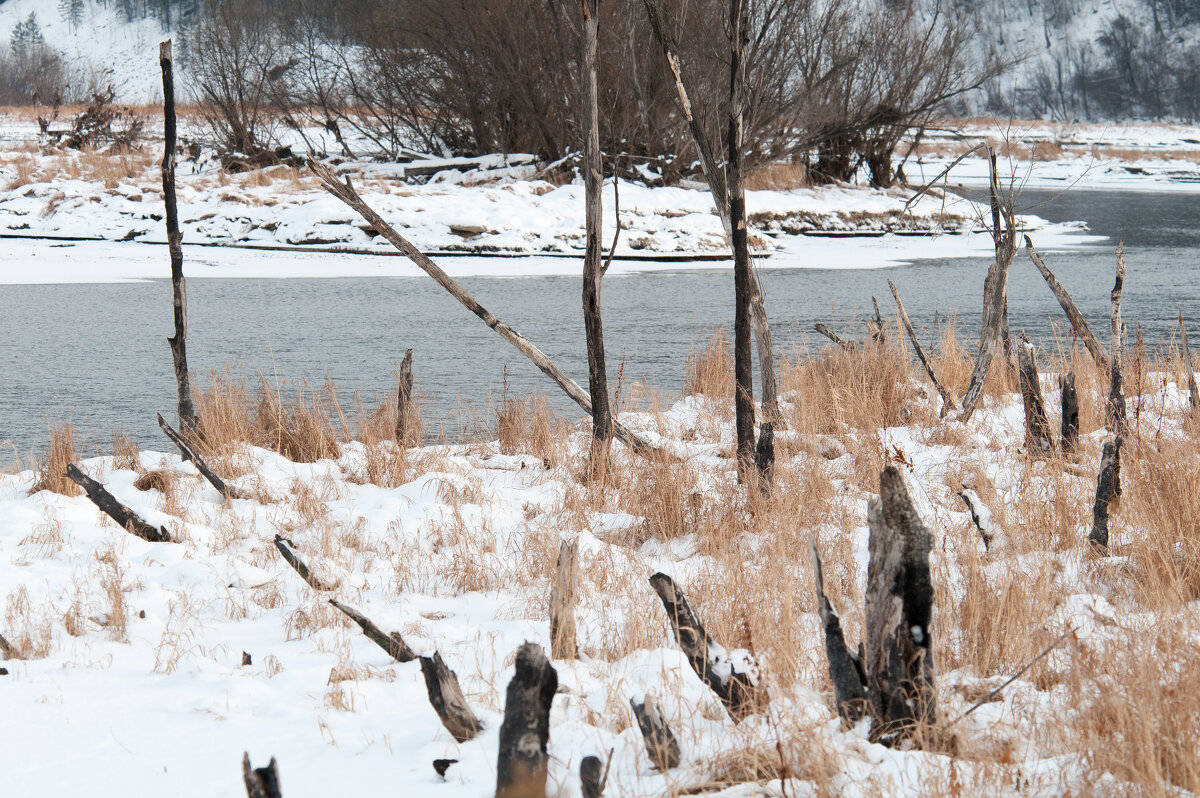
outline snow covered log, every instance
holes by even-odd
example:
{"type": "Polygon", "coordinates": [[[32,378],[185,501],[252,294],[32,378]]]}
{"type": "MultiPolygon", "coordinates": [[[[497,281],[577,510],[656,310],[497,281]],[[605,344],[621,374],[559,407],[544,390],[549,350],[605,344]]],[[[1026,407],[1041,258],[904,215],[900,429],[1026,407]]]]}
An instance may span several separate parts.
{"type": "Polygon", "coordinates": [[[752,674],[736,670],[727,650],[721,645],[710,638],[684,596],[670,577],[660,572],[650,578],[651,585],[662,601],[676,641],[696,673],[724,703],[732,718],[737,722],[761,710],[769,700],[766,691],[758,686],[752,674]]]}
{"type": "Polygon", "coordinates": [[[1088,538],[1090,542],[1098,547],[1107,549],[1109,540],[1109,514],[1114,499],[1120,495],[1120,460],[1123,437],[1119,434],[1104,444],[1100,469],[1097,479],[1097,488],[1093,511],[1093,526],[1088,538]]]}
{"type": "Polygon", "coordinates": [[[413,434],[416,428],[413,416],[415,409],[412,405],[413,374],[412,369],[412,347],[406,350],[399,369],[399,383],[397,393],[395,435],[396,441],[406,447],[412,443],[413,434]]]}
{"type": "Polygon", "coordinates": [[[985,546],[985,550],[990,551],[999,542],[996,527],[990,510],[984,504],[976,492],[965,487],[963,490],[956,493],[966,505],[971,516],[972,522],[979,532],[985,546]]]}
{"type": "Polygon", "coordinates": [[[363,614],[351,607],[341,603],[334,599],[330,599],[329,603],[346,615],[361,628],[365,636],[375,643],[395,660],[402,663],[413,661],[418,657],[397,632],[387,634],[363,614]]]}
{"type": "Polygon", "coordinates": [[[1060,304],[1071,324],[1073,332],[1080,339],[1095,362],[1103,370],[1109,370],[1109,361],[1104,349],[1075,304],[1069,293],[1049,269],[1035,249],[1029,235],[1024,235],[1026,252],[1060,304]]]}
{"type": "Polygon", "coordinates": [[[558,684],[557,674],[541,647],[532,643],[526,643],[518,649],[514,676],[507,688],[504,717],[499,734],[496,798],[545,798],[548,760],[549,712],[558,684]]]}
{"type": "Polygon", "coordinates": [[[1078,447],[1079,421],[1079,407],[1074,372],[1070,372],[1059,377],[1059,382],[1061,393],[1061,450],[1064,455],[1072,455],[1078,447]]]}
{"type": "Polygon", "coordinates": [[[912,503],[902,473],[894,466],[887,466],[880,475],[880,495],[871,499],[868,510],[869,538],[869,559],[865,603],[865,669],[873,721],[870,733],[871,740],[890,744],[909,735],[917,725],[929,725],[935,721],[934,668],[930,635],[933,595],[928,559],[933,538],[912,503]]]}
{"type": "Polygon", "coordinates": [[[1023,335],[1017,350],[1018,376],[1024,409],[1027,451],[1033,456],[1043,456],[1053,453],[1055,446],[1041,389],[1034,348],[1027,336],[1023,335]]]}
{"type": "Polygon", "coordinates": [[[420,657],[420,665],[430,702],[448,732],[460,743],[466,742],[476,736],[482,729],[482,725],[468,705],[460,687],[456,674],[446,666],[439,653],[435,651],[432,657],[424,656],[420,657]]]}
{"type": "Polygon", "coordinates": [[[647,753],[653,765],[662,773],[679,766],[681,759],[681,750],[677,739],[664,718],[653,696],[648,693],[641,703],[630,698],[630,704],[643,737],[647,753]]]}
{"type": "Polygon", "coordinates": [[[1126,267],[1123,243],[1118,241],[1117,250],[1117,261],[1115,282],[1111,294],[1111,307],[1110,320],[1111,324],[1110,361],[1110,387],[1106,405],[1106,425],[1112,435],[1121,436],[1127,431],[1127,411],[1123,389],[1123,355],[1124,351],[1123,338],[1124,330],[1121,315],[1121,297],[1126,267]]]}
{"type": "Polygon", "coordinates": [[[575,600],[576,582],[576,562],[578,550],[578,539],[561,542],[558,555],[555,574],[550,593],[550,630],[552,659],[574,659],[577,655],[576,625],[573,605],[575,600]]]}
{"type": "Polygon", "coordinates": [[[839,617],[833,609],[824,591],[822,566],[815,539],[811,540],[819,616],[823,627],[829,674],[834,687],[836,710],[846,727],[852,727],[863,715],[866,701],[866,680],[863,668],[861,646],[858,656],[851,654],[846,644],[839,617]]]}
{"type": "Polygon", "coordinates": [[[218,476],[211,469],[200,455],[192,449],[183,436],[171,427],[161,414],[156,414],[159,426],[180,452],[185,461],[191,461],[200,473],[221,495],[230,500],[248,498],[236,489],[229,486],[218,476]]]}
{"type": "Polygon", "coordinates": [[[276,758],[272,757],[266,767],[252,768],[248,752],[243,757],[243,776],[248,798],[282,798],[276,758]]]}
{"type": "Polygon", "coordinates": [[[334,589],[336,585],[328,584],[312,573],[306,564],[292,549],[294,543],[281,535],[277,533],[274,538],[274,544],[285,560],[311,588],[320,591],[326,591],[334,589]]]}
{"type": "Polygon", "coordinates": [[[82,488],[89,499],[102,511],[128,532],[150,542],[173,542],[165,527],[154,527],[145,521],[128,507],[123,504],[105,489],[103,485],[85,474],[72,463],[67,466],[66,474],[74,482],[82,488]]]}

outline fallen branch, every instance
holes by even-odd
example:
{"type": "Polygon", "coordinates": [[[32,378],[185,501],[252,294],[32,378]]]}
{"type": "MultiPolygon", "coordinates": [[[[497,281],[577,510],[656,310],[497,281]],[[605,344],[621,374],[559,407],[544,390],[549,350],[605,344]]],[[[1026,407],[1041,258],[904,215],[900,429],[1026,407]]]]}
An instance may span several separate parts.
{"type": "Polygon", "coordinates": [[[294,545],[291,541],[276,533],[274,543],[286,562],[298,573],[300,577],[314,589],[320,591],[328,591],[334,589],[337,585],[330,585],[321,580],[313,574],[305,563],[292,549],[294,545]]]}
{"type": "MultiPolygon", "coordinates": [[[[899,317],[913,347],[928,376],[941,397],[943,403],[939,416],[943,418],[947,415],[951,408],[956,406],[957,402],[953,396],[937,377],[932,365],[921,345],[900,298],[895,284],[889,279],[888,284],[896,303],[899,317]]],[[[876,311],[878,316],[878,307],[876,311]]]]}
{"type": "Polygon", "coordinates": [[[984,504],[975,491],[965,488],[955,494],[961,498],[967,507],[973,523],[979,532],[987,551],[991,551],[992,547],[997,541],[998,537],[991,512],[984,504]]]}
{"type": "Polygon", "coordinates": [[[118,500],[104,488],[102,484],[84,474],[74,463],[67,465],[66,475],[83,489],[89,500],[128,532],[149,542],[172,542],[172,538],[165,527],[155,527],[145,521],[132,510],[118,500]]]}
{"type": "Polygon", "coordinates": [[[224,497],[231,500],[248,498],[243,493],[229,486],[211,470],[201,456],[192,449],[182,435],[172,428],[161,414],[157,414],[158,425],[179,450],[184,460],[190,460],[203,477],[224,497]]]}
{"type": "Polygon", "coordinates": [[[446,729],[457,742],[463,743],[475,737],[483,729],[482,725],[468,705],[460,687],[456,674],[446,666],[439,652],[435,652],[432,657],[420,656],[420,665],[430,703],[446,729]]]}
{"type": "Polygon", "coordinates": [[[1066,289],[1049,269],[1035,249],[1029,235],[1024,235],[1026,253],[1039,271],[1064,311],[1076,336],[1080,339],[1095,362],[1103,370],[1109,370],[1108,356],[1066,289]]]}
{"type": "Polygon", "coordinates": [[[360,627],[364,635],[390,655],[395,660],[402,663],[414,661],[418,657],[407,644],[398,632],[393,632],[389,635],[385,633],[375,624],[371,620],[355,609],[330,598],[329,603],[346,615],[360,627]]]}
{"type": "Polygon", "coordinates": [[[842,338],[826,325],[822,323],[817,323],[813,326],[816,331],[829,339],[845,351],[852,352],[857,351],[857,345],[842,338]]]}

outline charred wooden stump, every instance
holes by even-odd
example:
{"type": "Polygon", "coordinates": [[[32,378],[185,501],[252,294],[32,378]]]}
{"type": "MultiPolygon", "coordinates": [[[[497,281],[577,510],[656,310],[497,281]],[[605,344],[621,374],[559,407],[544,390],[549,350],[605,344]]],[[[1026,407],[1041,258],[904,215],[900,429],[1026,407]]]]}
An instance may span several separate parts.
{"type": "Polygon", "coordinates": [[[320,591],[328,591],[334,589],[336,585],[327,584],[311,572],[306,563],[293,551],[294,543],[281,535],[275,534],[274,544],[284,559],[311,588],[320,591]]]}
{"type": "Polygon", "coordinates": [[[569,542],[563,541],[560,546],[550,597],[550,630],[552,658],[556,660],[563,659],[574,659],[577,655],[577,642],[574,606],[576,587],[576,560],[578,552],[578,539],[569,542]]]}
{"type": "Polygon", "coordinates": [[[439,653],[435,652],[432,657],[420,656],[420,664],[430,702],[446,729],[458,743],[463,743],[473,738],[483,729],[482,725],[468,705],[460,687],[456,674],[446,666],[439,653]]]}
{"type": "Polygon", "coordinates": [[[191,461],[203,477],[223,496],[231,500],[248,498],[236,489],[229,486],[219,477],[215,474],[200,455],[194,451],[182,435],[173,429],[161,414],[157,414],[157,420],[160,427],[167,436],[176,446],[185,461],[191,461]]]}
{"type": "Polygon", "coordinates": [[[580,772],[581,790],[584,798],[601,798],[604,789],[603,776],[603,764],[598,756],[590,755],[583,758],[580,763],[580,772]]]}
{"type": "Polygon", "coordinates": [[[643,737],[647,753],[652,764],[662,773],[679,766],[681,759],[681,750],[677,739],[664,718],[653,696],[648,693],[641,704],[630,698],[630,704],[643,737]]]}
{"type": "Polygon", "coordinates": [[[759,482],[759,490],[761,495],[765,497],[770,495],[773,485],[775,457],[774,432],[774,424],[769,421],[765,421],[761,424],[759,437],[756,446],[756,454],[755,459],[759,482]]]}
{"type": "Polygon", "coordinates": [[[259,768],[252,768],[248,752],[243,757],[243,776],[248,798],[282,798],[277,763],[273,756],[270,760],[268,766],[259,768]]]}
{"type": "Polygon", "coordinates": [[[1024,407],[1026,435],[1026,447],[1030,454],[1037,456],[1044,456],[1053,452],[1055,447],[1041,389],[1034,347],[1024,335],[1017,350],[1019,383],[1024,407]]]}
{"type": "Polygon", "coordinates": [[[354,608],[341,603],[331,598],[329,603],[346,615],[363,631],[364,635],[386,652],[395,660],[402,663],[413,661],[417,656],[398,632],[385,633],[368,618],[354,608]]]}
{"type": "Polygon", "coordinates": [[[395,436],[397,442],[404,446],[411,445],[416,425],[412,416],[414,410],[412,403],[413,374],[412,369],[412,354],[413,350],[409,348],[405,352],[399,371],[399,382],[397,392],[395,436]]]}
{"type": "Polygon", "coordinates": [[[504,718],[499,733],[496,798],[545,798],[548,759],[547,746],[549,735],[549,712],[558,683],[557,674],[540,646],[526,642],[517,652],[515,673],[507,688],[504,718]]]}
{"type": "Polygon", "coordinates": [[[895,466],[887,466],[880,475],[880,495],[870,501],[868,516],[870,532],[865,624],[867,692],[874,720],[870,735],[873,741],[891,743],[909,736],[916,726],[932,724],[935,718],[934,667],[930,635],[933,595],[929,566],[932,537],[910,499],[902,474],[895,466]]]}
{"type": "Polygon", "coordinates": [[[1120,459],[1123,437],[1119,435],[1104,444],[1100,469],[1097,480],[1097,488],[1093,511],[1093,526],[1088,538],[1091,543],[1100,548],[1107,549],[1109,541],[1109,514],[1114,499],[1120,495],[1120,459]]]}
{"type": "Polygon", "coordinates": [[[650,583],[662,601],[677,643],[698,675],[723,702],[735,723],[759,711],[766,705],[769,699],[765,689],[759,687],[751,674],[735,670],[726,649],[709,636],[682,593],[670,577],[662,573],[656,573],[650,579],[650,583]]]}
{"type": "Polygon", "coordinates": [[[1060,377],[1061,400],[1062,404],[1061,433],[1061,449],[1064,455],[1071,455],[1078,449],[1079,421],[1079,409],[1074,372],[1070,372],[1060,377]]]}
{"type": "Polygon", "coordinates": [[[811,540],[811,545],[813,557],[819,616],[823,627],[829,674],[834,687],[836,709],[845,726],[850,728],[863,716],[866,702],[866,676],[863,668],[861,648],[858,656],[851,654],[846,644],[839,617],[833,609],[824,591],[822,566],[815,540],[811,540]]]}
{"type": "Polygon", "coordinates": [[[118,500],[97,481],[89,477],[72,463],[67,466],[66,475],[83,489],[89,500],[128,532],[149,542],[172,542],[172,538],[165,527],[155,527],[145,521],[132,510],[118,500]]]}

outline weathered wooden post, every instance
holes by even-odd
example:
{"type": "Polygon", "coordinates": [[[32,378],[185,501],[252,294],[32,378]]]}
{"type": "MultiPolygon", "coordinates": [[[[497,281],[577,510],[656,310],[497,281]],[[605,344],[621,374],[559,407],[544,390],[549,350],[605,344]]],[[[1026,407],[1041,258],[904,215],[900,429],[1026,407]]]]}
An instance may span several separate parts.
{"type": "Polygon", "coordinates": [[[412,405],[413,373],[412,368],[413,348],[406,349],[399,371],[399,382],[397,391],[395,437],[399,444],[406,447],[412,444],[417,425],[413,416],[415,410],[412,405]]]}
{"type": "Polygon", "coordinates": [[[499,734],[496,798],[545,798],[548,759],[549,713],[558,682],[557,674],[540,646],[526,642],[517,652],[515,673],[507,689],[504,717],[499,734]]]}
{"type": "Polygon", "coordinates": [[[834,687],[836,709],[846,728],[854,725],[863,715],[866,703],[866,680],[863,668],[861,649],[858,656],[851,654],[846,644],[840,620],[825,594],[823,584],[823,570],[815,539],[810,542],[813,556],[819,616],[823,627],[829,674],[834,687]]]}
{"type": "Polygon", "coordinates": [[[1187,332],[1181,310],[1179,312],[1179,321],[1182,351],[1181,353],[1189,390],[1189,401],[1193,414],[1200,408],[1200,390],[1197,385],[1187,332]]]}
{"type": "Polygon", "coordinates": [[[1111,293],[1110,332],[1110,388],[1106,406],[1106,425],[1111,433],[1116,436],[1123,436],[1127,429],[1127,411],[1123,389],[1123,381],[1124,329],[1121,316],[1121,297],[1126,268],[1123,242],[1117,242],[1117,261],[1115,282],[1111,293]]]}
{"type": "Polygon", "coordinates": [[[1017,348],[1018,372],[1019,383],[1024,407],[1027,451],[1034,456],[1045,456],[1051,454],[1055,448],[1041,388],[1034,347],[1023,333],[1021,341],[1017,348]]]}
{"type": "Polygon", "coordinates": [[[1123,437],[1118,435],[1104,444],[1093,510],[1093,526],[1088,538],[1091,543],[1102,549],[1107,549],[1109,541],[1109,515],[1113,502],[1120,494],[1120,460],[1123,437]]]}
{"type": "Polygon", "coordinates": [[[577,642],[574,606],[576,587],[576,562],[578,551],[578,538],[569,542],[563,541],[560,546],[550,598],[550,630],[552,659],[574,659],[577,655],[577,642]]]}
{"type": "Polygon", "coordinates": [[[1061,375],[1059,379],[1061,394],[1061,449],[1064,455],[1073,455],[1078,446],[1079,418],[1079,407],[1074,372],[1070,372],[1065,375],[1061,375]]]}
{"type": "Polygon", "coordinates": [[[661,773],[678,766],[681,760],[681,750],[677,739],[662,714],[653,695],[647,693],[641,703],[630,698],[630,704],[643,737],[647,753],[652,763],[661,773]]]}

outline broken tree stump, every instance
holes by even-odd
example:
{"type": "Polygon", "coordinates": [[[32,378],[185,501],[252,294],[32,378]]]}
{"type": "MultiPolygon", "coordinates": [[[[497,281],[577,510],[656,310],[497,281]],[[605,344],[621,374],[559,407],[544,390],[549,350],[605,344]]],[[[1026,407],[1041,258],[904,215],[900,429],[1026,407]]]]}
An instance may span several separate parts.
{"type": "Polygon", "coordinates": [[[1070,372],[1065,375],[1061,375],[1059,379],[1061,394],[1061,450],[1064,455],[1072,455],[1078,447],[1079,423],[1079,407],[1074,372],[1070,372]]]}
{"type": "Polygon", "coordinates": [[[681,750],[677,739],[662,714],[652,694],[646,694],[641,704],[630,698],[630,704],[643,737],[649,759],[656,769],[663,773],[678,766],[681,760],[681,750]]]}
{"type": "Polygon", "coordinates": [[[1025,235],[1026,252],[1060,304],[1066,315],[1076,336],[1080,339],[1095,362],[1103,370],[1108,370],[1109,365],[1108,357],[1104,349],[1080,312],[1066,289],[1049,269],[1035,249],[1029,236],[1025,235]]]}
{"type": "Polygon", "coordinates": [[[557,674],[540,646],[526,642],[517,652],[515,673],[507,688],[504,717],[499,734],[496,798],[545,798],[548,759],[547,746],[549,736],[549,712],[558,683],[557,674]]]}
{"type": "Polygon", "coordinates": [[[1117,261],[1115,282],[1111,294],[1111,304],[1110,319],[1111,326],[1110,359],[1110,388],[1106,404],[1106,426],[1113,435],[1123,436],[1127,428],[1127,410],[1123,390],[1123,356],[1124,352],[1123,335],[1124,331],[1121,315],[1121,297],[1126,267],[1123,243],[1118,241],[1117,250],[1117,261]]]}
{"type": "Polygon", "coordinates": [[[810,541],[813,558],[819,616],[823,629],[829,674],[834,687],[835,705],[838,714],[847,728],[851,727],[862,717],[865,708],[866,690],[866,680],[861,658],[850,653],[845,640],[839,617],[833,609],[824,591],[822,566],[815,539],[810,541]]]}
{"type": "Polygon", "coordinates": [[[412,369],[412,347],[406,350],[399,369],[399,377],[397,393],[395,435],[396,441],[406,447],[413,443],[414,434],[417,426],[412,416],[414,410],[412,400],[413,374],[412,369]]]}
{"type": "Polygon", "coordinates": [[[561,541],[550,597],[550,630],[552,659],[575,659],[577,655],[577,640],[574,607],[576,588],[576,562],[578,551],[578,538],[569,542],[561,541]]]}
{"type": "Polygon", "coordinates": [[[1200,389],[1198,389],[1187,333],[1181,310],[1178,318],[1181,337],[1182,359],[1189,391],[1189,402],[1193,412],[1200,409],[1200,389]]]}
{"type": "Polygon", "coordinates": [[[1033,456],[1045,456],[1052,453],[1055,447],[1041,389],[1036,359],[1036,351],[1024,333],[1017,349],[1018,375],[1024,409],[1027,451],[1033,456]]]}
{"type": "Polygon", "coordinates": [[[248,752],[245,752],[243,760],[243,776],[248,798],[282,798],[277,763],[273,756],[266,767],[252,768],[248,752]]]}
{"type": "Polygon", "coordinates": [[[758,686],[753,675],[737,670],[724,647],[710,638],[684,596],[670,577],[660,572],[650,577],[650,583],[662,601],[676,641],[696,673],[723,702],[735,723],[761,710],[769,700],[766,691],[758,686]]]}
{"type": "MultiPolygon", "coordinates": [[[[896,287],[892,280],[887,281],[896,303],[899,318],[920,361],[932,383],[942,399],[942,407],[938,415],[943,418],[948,414],[951,408],[956,406],[955,398],[938,378],[927,355],[921,345],[900,298],[896,287]]],[[[878,308],[876,304],[876,312],[878,317],[878,308]]]]}
{"type": "Polygon", "coordinates": [[[1100,548],[1107,549],[1109,541],[1109,515],[1114,499],[1120,495],[1120,459],[1123,437],[1118,435],[1104,444],[1100,469],[1097,479],[1097,488],[1093,511],[1093,526],[1088,538],[1091,543],[1100,548]]]}
{"type": "Polygon", "coordinates": [[[880,475],[880,495],[870,500],[868,512],[869,536],[869,560],[865,602],[865,665],[870,705],[873,716],[870,739],[888,744],[910,736],[918,725],[931,725],[935,718],[934,669],[930,635],[933,595],[928,559],[933,538],[910,499],[903,475],[895,466],[887,466],[880,475]]]}
{"type": "Polygon", "coordinates": [[[311,588],[320,591],[326,591],[334,589],[337,585],[331,585],[326,583],[311,572],[305,562],[293,551],[294,543],[281,535],[275,534],[274,544],[285,560],[311,588]]]}
{"type": "Polygon", "coordinates": [[[330,598],[329,603],[346,615],[361,628],[365,636],[386,652],[396,661],[403,663],[415,660],[417,656],[398,632],[385,633],[367,617],[355,609],[330,598]]]}
{"type": "Polygon", "coordinates": [[[128,532],[149,542],[172,542],[172,538],[165,527],[155,527],[145,521],[132,510],[118,500],[104,488],[102,484],[83,473],[74,463],[67,465],[66,475],[83,489],[90,501],[128,532]]]}
{"type": "Polygon", "coordinates": [[[446,729],[458,743],[463,743],[475,737],[483,727],[468,705],[460,687],[456,674],[446,666],[439,652],[435,652],[432,657],[424,656],[420,657],[420,667],[425,681],[430,702],[446,729]]]}
{"type": "Polygon", "coordinates": [[[157,414],[157,420],[160,427],[167,436],[179,450],[185,461],[191,461],[200,473],[221,495],[230,500],[248,498],[236,489],[229,486],[219,477],[215,474],[199,454],[194,451],[181,434],[173,429],[161,414],[157,414]]]}

